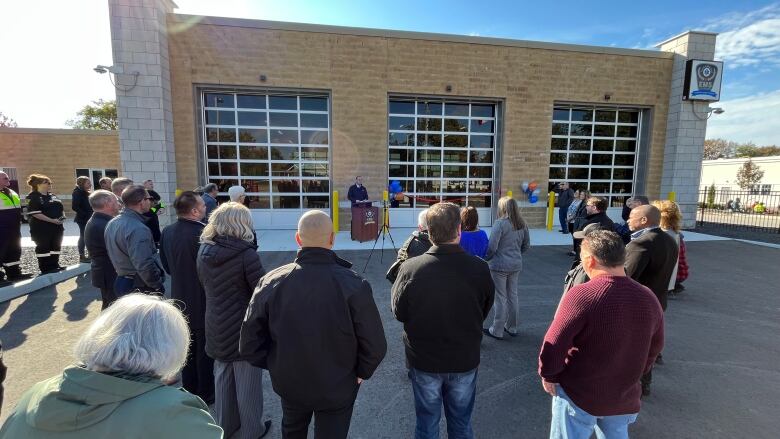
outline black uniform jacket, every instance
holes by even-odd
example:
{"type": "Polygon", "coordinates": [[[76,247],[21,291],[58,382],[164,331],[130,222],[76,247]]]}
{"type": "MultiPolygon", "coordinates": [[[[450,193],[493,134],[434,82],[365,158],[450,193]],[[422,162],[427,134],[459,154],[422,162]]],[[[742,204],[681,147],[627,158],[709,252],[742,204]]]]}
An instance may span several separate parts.
{"type": "Polygon", "coordinates": [[[626,260],[625,264],[626,274],[643,285],[651,289],[658,299],[663,309],[667,307],[667,291],[672,273],[677,262],[678,250],[677,242],[671,236],[659,228],[654,228],[646,232],[626,245],[626,260]]]}
{"type": "Polygon", "coordinates": [[[84,235],[85,244],[91,259],[91,271],[92,285],[98,288],[112,288],[117,275],[106,249],[104,234],[107,224],[113,217],[99,212],[95,212],[86,224],[84,235]]]}
{"type": "Polygon", "coordinates": [[[161,232],[160,252],[161,262],[165,271],[171,276],[171,298],[183,302],[183,311],[192,329],[203,329],[205,325],[205,293],[197,274],[197,256],[200,245],[200,235],[206,225],[198,221],[180,218],[161,232]]]}
{"type": "Polygon", "coordinates": [[[350,269],[351,263],[340,259],[333,251],[323,248],[307,247],[300,250],[295,261],[270,272],[263,278],[255,291],[241,331],[241,354],[248,357],[252,364],[269,370],[274,390],[284,399],[299,404],[326,406],[354,398],[358,378],[369,379],[386,354],[387,346],[381,319],[374,300],[370,284],[350,269]]]}

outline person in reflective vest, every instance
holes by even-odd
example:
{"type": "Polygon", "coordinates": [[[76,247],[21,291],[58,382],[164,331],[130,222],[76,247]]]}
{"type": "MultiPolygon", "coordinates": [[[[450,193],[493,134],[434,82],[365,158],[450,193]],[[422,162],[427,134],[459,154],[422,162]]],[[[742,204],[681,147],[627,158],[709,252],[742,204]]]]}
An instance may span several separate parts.
{"type": "Polygon", "coordinates": [[[10,180],[8,175],[4,172],[0,172],[0,264],[5,272],[0,271],[0,282],[2,282],[6,276],[9,281],[17,281],[31,277],[21,273],[21,222],[22,214],[21,203],[19,195],[10,188],[10,180]]]}

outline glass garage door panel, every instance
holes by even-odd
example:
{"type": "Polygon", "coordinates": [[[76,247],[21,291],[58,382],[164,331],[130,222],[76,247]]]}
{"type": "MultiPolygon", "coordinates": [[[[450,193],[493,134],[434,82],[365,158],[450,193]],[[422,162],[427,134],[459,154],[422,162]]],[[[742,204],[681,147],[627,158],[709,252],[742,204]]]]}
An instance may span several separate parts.
{"type": "Polygon", "coordinates": [[[560,182],[568,181],[574,189],[587,189],[594,195],[606,197],[611,207],[621,207],[634,190],[638,149],[641,127],[641,110],[630,108],[604,108],[570,105],[556,105],[553,110],[549,178],[550,189],[560,182]]]}
{"type": "Polygon", "coordinates": [[[227,92],[203,92],[204,151],[207,181],[218,184],[221,197],[226,198],[228,188],[233,185],[243,185],[247,194],[246,204],[251,209],[281,213],[274,216],[255,214],[256,218],[289,218],[282,221],[286,224],[306,209],[330,209],[330,134],[328,97],[321,95],[231,93],[227,92]]]}
{"type": "Polygon", "coordinates": [[[401,189],[393,198],[390,206],[395,209],[422,209],[441,201],[450,201],[463,206],[469,205],[485,209],[484,223],[490,224],[490,211],[493,201],[493,186],[497,124],[495,103],[431,100],[407,98],[391,98],[388,107],[388,186],[401,189]]]}

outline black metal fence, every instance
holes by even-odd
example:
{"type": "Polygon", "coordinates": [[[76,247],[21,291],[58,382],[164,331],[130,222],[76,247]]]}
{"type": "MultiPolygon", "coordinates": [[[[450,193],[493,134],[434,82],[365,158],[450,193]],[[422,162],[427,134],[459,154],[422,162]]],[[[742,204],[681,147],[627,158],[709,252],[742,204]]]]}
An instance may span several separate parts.
{"type": "Polygon", "coordinates": [[[700,191],[697,218],[697,225],[715,227],[724,229],[743,230],[757,232],[780,233],[780,191],[736,190],[729,188],[707,188],[700,191]]]}

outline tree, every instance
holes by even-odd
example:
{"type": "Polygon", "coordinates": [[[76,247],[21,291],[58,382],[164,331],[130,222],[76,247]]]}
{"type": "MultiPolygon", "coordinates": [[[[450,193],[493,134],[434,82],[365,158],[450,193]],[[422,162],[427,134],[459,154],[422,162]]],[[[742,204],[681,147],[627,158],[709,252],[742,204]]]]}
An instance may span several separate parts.
{"type": "Polygon", "coordinates": [[[0,113],[0,127],[10,127],[14,128],[18,126],[16,122],[11,118],[5,115],[1,112],[0,113]]]}
{"type": "Polygon", "coordinates": [[[116,101],[112,100],[108,101],[101,100],[93,101],[93,105],[85,105],[77,114],[77,118],[69,120],[65,123],[75,129],[108,130],[118,130],[118,122],[116,105],[116,101]]]}
{"type": "Polygon", "coordinates": [[[707,207],[711,209],[714,208],[716,191],[715,185],[714,183],[708,188],[707,197],[707,207]]]}
{"type": "Polygon", "coordinates": [[[726,140],[726,139],[717,138],[715,139],[708,139],[704,141],[704,154],[703,159],[706,160],[715,160],[714,159],[730,157],[733,152],[739,145],[735,142],[726,140]]]}
{"type": "Polygon", "coordinates": [[[749,189],[751,186],[760,182],[764,175],[764,171],[760,169],[760,167],[752,162],[752,160],[748,159],[737,172],[737,182],[741,189],[749,189]]]}
{"type": "Polygon", "coordinates": [[[752,142],[747,142],[749,143],[742,144],[737,147],[735,155],[737,157],[757,157],[757,149],[756,145],[752,142]]]}
{"type": "Polygon", "coordinates": [[[769,146],[764,146],[756,148],[756,157],[760,157],[775,156],[780,155],[780,147],[774,145],[769,146]]]}

